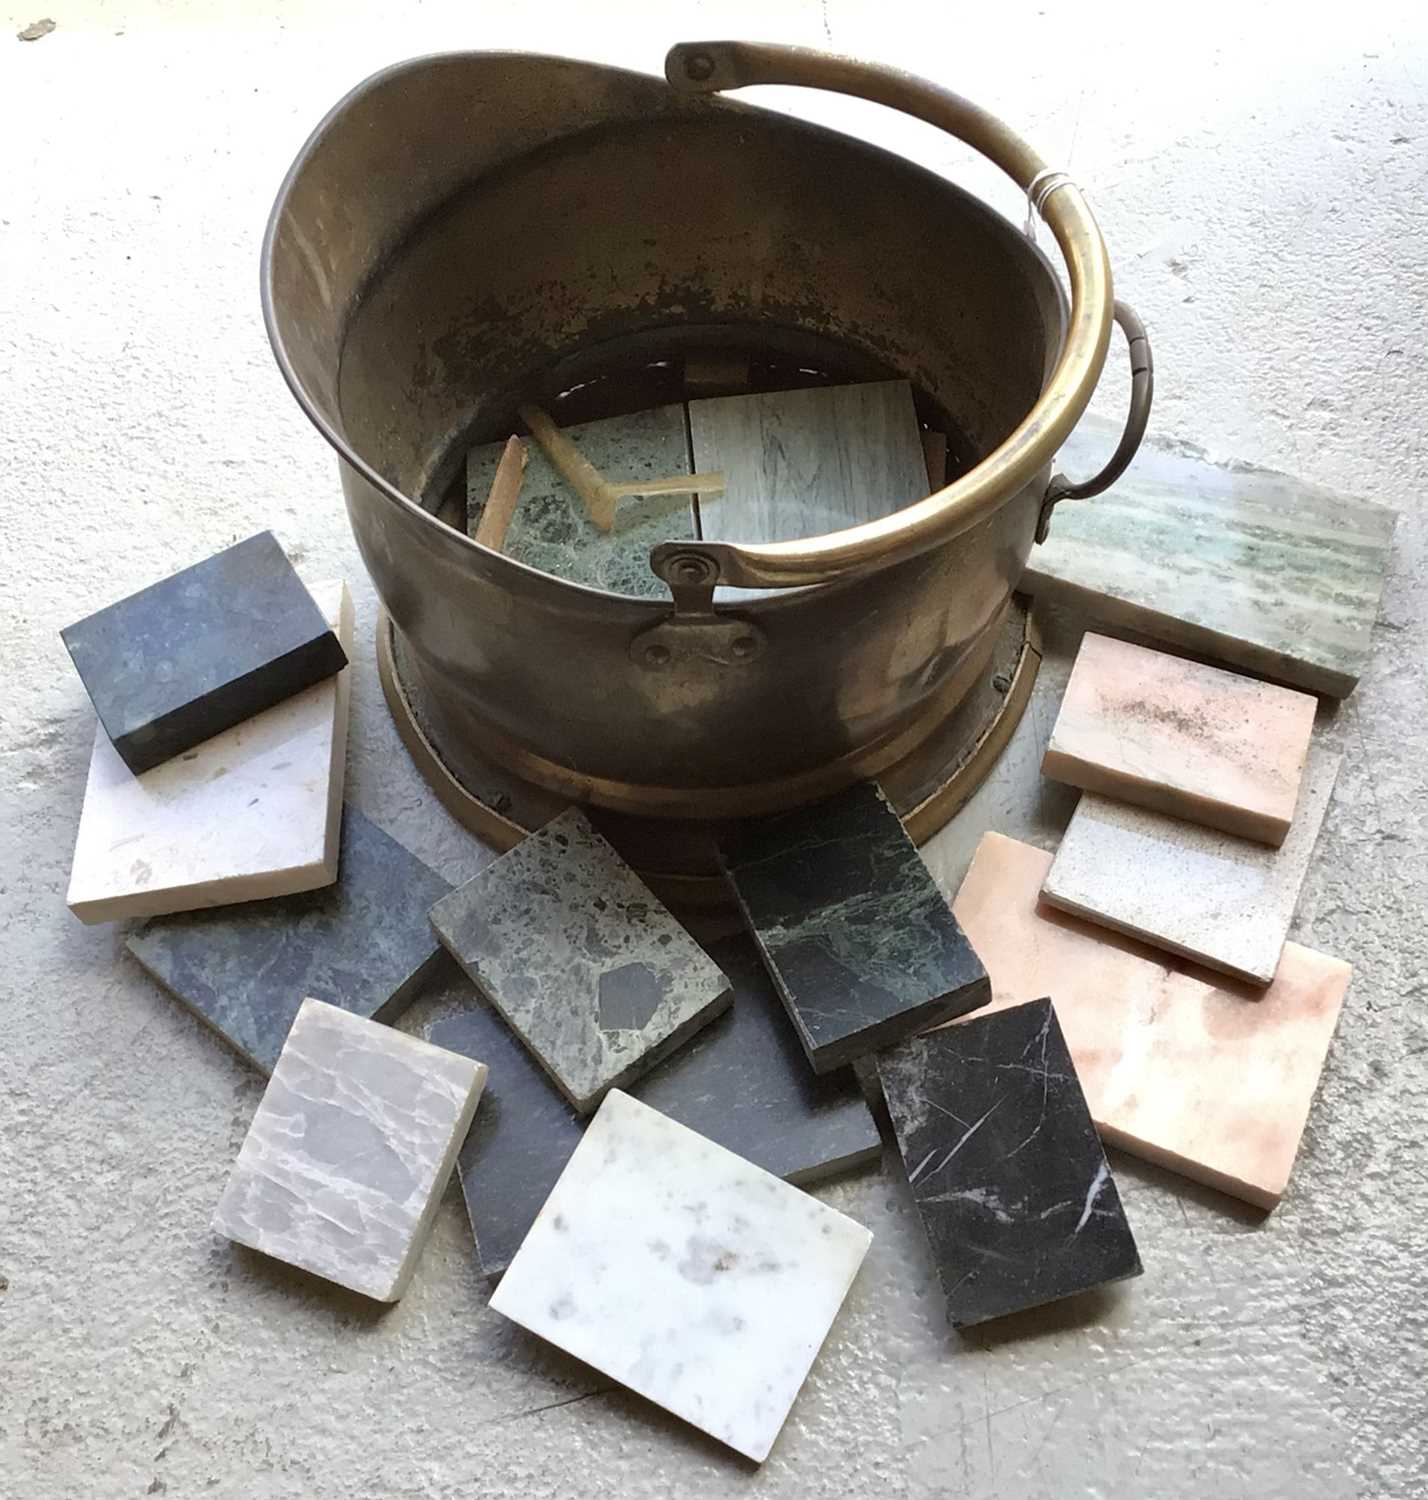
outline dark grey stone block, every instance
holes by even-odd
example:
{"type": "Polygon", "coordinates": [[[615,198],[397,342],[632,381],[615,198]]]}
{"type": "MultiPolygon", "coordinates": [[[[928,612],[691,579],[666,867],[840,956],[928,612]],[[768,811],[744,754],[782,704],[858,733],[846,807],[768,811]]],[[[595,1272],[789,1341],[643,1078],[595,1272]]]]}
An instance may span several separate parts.
{"type": "Polygon", "coordinates": [[[879,786],[865,782],[820,803],[738,827],[725,838],[721,852],[727,876],[816,1072],[837,1067],[987,1003],[992,995],[986,972],[879,786]]]}
{"type": "Polygon", "coordinates": [[[732,995],[726,977],[577,808],[549,822],[432,909],[431,920],[438,937],[477,986],[520,1036],[576,1108],[589,1114],[611,1087],[627,1087],[726,1008],[732,995]]]}
{"type": "Polygon", "coordinates": [[[393,1021],[442,957],[426,913],[451,885],[350,805],[344,809],[338,883],[308,893],[156,918],[127,939],[128,951],[176,997],[259,1069],[271,1072],[303,1000],[311,996],[373,1021],[393,1021]]]}
{"type": "Polygon", "coordinates": [[[937,1264],[951,1323],[961,1327],[1016,1312],[1142,1273],[1137,1248],[1052,1004],[1046,998],[973,1019],[903,1043],[878,1057],[878,1070],[908,1179],[937,1264]]]}
{"type": "Polygon", "coordinates": [[[347,659],[341,645],[271,532],[263,532],[65,628],[61,635],[106,732],[125,764],[137,775],[342,670],[347,659]]]}
{"type": "MultiPolygon", "coordinates": [[[[770,1172],[804,1185],[879,1158],[882,1140],[852,1073],[844,1071],[819,1077],[809,1071],[790,1024],[750,941],[736,936],[714,945],[709,954],[734,984],[734,1005],[629,1091],[636,1098],[770,1172]]],[[[570,1106],[494,1009],[480,1006],[434,1025],[432,1043],[488,1064],[491,1077],[462,1152],[459,1169],[481,1265],[488,1276],[503,1272],[581,1137],[586,1121],[570,1106]]]]}

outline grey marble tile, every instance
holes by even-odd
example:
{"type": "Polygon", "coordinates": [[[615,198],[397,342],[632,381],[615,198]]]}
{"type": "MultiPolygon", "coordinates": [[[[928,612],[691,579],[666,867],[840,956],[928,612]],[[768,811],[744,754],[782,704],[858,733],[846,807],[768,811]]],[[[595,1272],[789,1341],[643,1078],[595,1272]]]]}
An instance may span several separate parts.
{"type": "Polygon", "coordinates": [[[571,808],[432,907],[431,921],[439,938],[475,984],[519,1034],[572,1104],[584,1114],[594,1109],[607,1089],[632,1082],[728,1006],[732,992],[725,976],[579,811],[571,808]]]}
{"type": "Polygon", "coordinates": [[[382,1302],[397,1301],[405,1291],[483,1088],[487,1067],[332,1006],[307,998],[296,1017],[217,1208],[213,1227],[225,1237],[382,1302]]]}
{"type": "Polygon", "coordinates": [[[128,951],[175,996],[257,1068],[272,1070],[303,998],[311,995],[363,1017],[388,1022],[401,1012],[441,956],[426,915],[432,904],[450,889],[449,884],[349,804],[343,812],[338,882],[321,889],[296,895],[156,918],[127,938],[128,951]]]}
{"type": "Polygon", "coordinates": [[[1090,793],[1083,793],[1042,889],[1043,898],[1054,906],[1256,984],[1268,985],[1274,978],[1342,759],[1338,752],[1312,746],[1290,832],[1278,850],[1090,793]]]}
{"type": "MultiPolygon", "coordinates": [[[[701,533],[705,539],[750,542],[789,540],[831,532],[880,518],[929,495],[926,456],[909,382],[898,380],[711,398],[689,402],[689,423],[695,471],[725,473],[726,492],[700,505],[701,533]]],[[[715,598],[726,602],[767,592],[720,586],[715,598]]]]}
{"type": "MultiPolygon", "coordinates": [[[[649,549],[665,540],[691,539],[695,534],[690,496],[630,498],[621,500],[612,532],[601,532],[589,521],[584,504],[549,462],[539,444],[530,439],[521,495],[502,549],[509,557],[571,581],[626,595],[667,599],[668,587],[649,569],[649,549]]],[[[683,404],[676,404],[567,427],[566,434],[607,481],[616,483],[691,473],[683,404]]],[[[474,536],[504,445],[503,441],[472,449],[467,466],[467,533],[474,536]]]]}
{"type": "Polygon", "coordinates": [[[67,627],[60,633],[114,749],[133,773],[141,773],[338,672],[347,662],[341,645],[270,531],[263,532],[67,627]]]}
{"type": "MultiPolygon", "coordinates": [[[[1308,690],[1342,698],[1353,690],[1367,661],[1397,516],[1393,510],[1249,464],[1224,467],[1146,443],[1124,476],[1106,493],[1088,502],[1066,502],[1056,508],[1047,543],[1034,547],[1020,586],[1036,595],[1065,600],[1097,618],[1308,690]]],[[[1057,464],[1078,479],[1097,470],[1114,447],[1120,425],[1088,417],[1078,425],[1057,464]]]]}
{"type": "Polygon", "coordinates": [[[839,1067],[925,1028],[986,1004],[992,991],[985,971],[893,809],[875,784],[865,782],[821,803],[738,827],[725,839],[721,854],[739,905],[789,1012],[810,1063],[818,1073],[839,1067]]]}
{"type": "Polygon", "coordinates": [[[872,1236],[862,1226],[617,1090],[608,1095],[492,1297],[490,1307],[756,1461],[766,1458],[867,1252],[872,1236]]]}
{"type": "MultiPolygon", "coordinates": [[[[710,955],[734,984],[734,1005],[630,1089],[633,1096],[775,1175],[803,1185],[879,1158],[882,1140],[854,1076],[846,1070],[820,1077],[810,1072],[789,1021],[751,942],[740,935],[712,945],[710,955]]],[[[585,1123],[494,1010],[478,1003],[473,1009],[435,1024],[429,1036],[435,1044],[485,1061],[493,1071],[481,1108],[461,1153],[459,1169],[479,1257],[486,1275],[503,1272],[583,1134],[585,1123]]]]}
{"type": "Polygon", "coordinates": [[[933,1251],[952,1324],[975,1324],[1142,1273],[1138,1252],[1052,1003],[1043,999],[960,1022],[879,1055],[878,1070],[910,1186],[933,1251]]]}

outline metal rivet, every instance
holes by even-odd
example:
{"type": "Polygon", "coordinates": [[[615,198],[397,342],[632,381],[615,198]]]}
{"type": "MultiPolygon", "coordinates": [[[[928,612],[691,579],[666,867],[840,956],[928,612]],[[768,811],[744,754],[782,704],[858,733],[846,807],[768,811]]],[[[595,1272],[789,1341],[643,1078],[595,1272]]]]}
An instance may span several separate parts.
{"type": "Polygon", "coordinates": [[[648,665],[658,667],[667,664],[671,658],[671,652],[669,646],[656,642],[646,646],[643,653],[644,662],[648,665]]]}
{"type": "Polygon", "coordinates": [[[715,73],[715,61],[708,53],[698,52],[689,55],[685,61],[685,68],[686,76],[691,80],[697,82],[707,81],[715,73]]]}

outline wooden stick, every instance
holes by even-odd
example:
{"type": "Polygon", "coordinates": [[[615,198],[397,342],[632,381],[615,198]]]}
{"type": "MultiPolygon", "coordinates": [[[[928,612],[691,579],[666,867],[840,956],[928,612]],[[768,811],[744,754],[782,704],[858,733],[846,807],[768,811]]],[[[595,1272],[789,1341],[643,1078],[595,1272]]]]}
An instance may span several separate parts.
{"type": "Polygon", "coordinates": [[[597,529],[606,532],[612,531],[618,496],[589,461],[541,408],[528,404],[518,408],[518,414],[557,471],[575,490],[585,505],[590,519],[597,529]]]}
{"type": "Polygon", "coordinates": [[[681,495],[698,493],[711,496],[725,492],[726,485],[724,472],[719,471],[688,475],[679,475],[645,481],[622,482],[608,485],[617,497],[681,495]]]}
{"type": "Polygon", "coordinates": [[[519,437],[513,435],[508,440],[499,462],[473,540],[497,551],[501,550],[520,497],[524,472],[528,459],[527,448],[519,437]]]}
{"type": "Polygon", "coordinates": [[[946,434],[933,431],[922,431],[921,436],[929,483],[934,494],[946,485],[946,475],[948,451],[948,442],[946,434]]]}

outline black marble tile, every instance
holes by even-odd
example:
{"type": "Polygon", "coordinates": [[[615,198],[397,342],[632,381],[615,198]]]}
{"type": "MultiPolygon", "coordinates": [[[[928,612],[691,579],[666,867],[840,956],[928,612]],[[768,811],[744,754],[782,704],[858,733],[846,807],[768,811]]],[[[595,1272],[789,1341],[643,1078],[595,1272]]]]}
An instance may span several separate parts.
{"type": "Polygon", "coordinates": [[[821,803],[741,826],[725,838],[721,852],[727,876],[816,1072],[839,1066],[987,1003],[991,994],[987,974],[894,811],[874,783],[863,783],[821,803]]]}
{"type": "Polygon", "coordinates": [[[440,960],[440,950],[427,918],[431,905],[451,889],[448,883],[353,807],[344,808],[338,883],[303,894],[154,918],[127,939],[127,950],[168,990],[258,1068],[271,1072],[302,1001],[310,996],[374,1021],[393,1021],[440,960]]]}
{"type": "Polygon", "coordinates": [[[61,635],[108,736],[126,765],[137,775],[340,671],[347,661],[341,645],[270,531],[260,533],[65,628],[61,635]]]}
{"type": "MultiPolygon", "coordinates": [[[[709,953],[734,986],[735,1004],[629,1091],[634,1097],[778,1176],[802,1185],[879,1158],[882,1145],[874,1120],[850,1071],[813,1076],[752,944],[741,935],[713,945],[709,953]]],[[[488,1064],[490,1072],[482,1102],[462,1152],[459,1169],[481,1264],[487,1276],[504,1271],[580,1138],[586,1125],[496,1012],[471,995],[473,1009],[435,1024],[429,1033],[432,1043],[488,1064]]]]}
{"type": "Polygon", "coordinates": [[[964,1327],[1039,1305],[1141,1273],[1141,1260],[1051,1001],[1044,999],[991,1013],[906,1042],[878,1057],[878,1070],[908,1179],[935,1257],[952,1325],[964,1327]]]}

